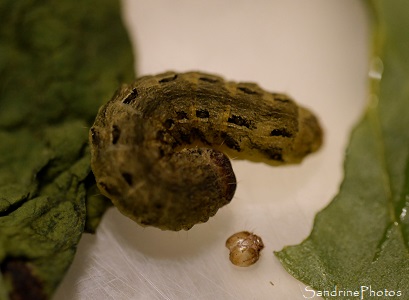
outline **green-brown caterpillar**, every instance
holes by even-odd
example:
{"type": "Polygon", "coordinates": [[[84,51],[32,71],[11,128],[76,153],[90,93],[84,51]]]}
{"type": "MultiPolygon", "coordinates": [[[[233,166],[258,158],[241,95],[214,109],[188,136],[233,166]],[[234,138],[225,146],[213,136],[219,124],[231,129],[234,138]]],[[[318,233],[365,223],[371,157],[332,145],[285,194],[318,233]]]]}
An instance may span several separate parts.
{"type": "Polygon", "coordinates": [[[142,225],[149,225],[171,230],[190,229],[195,223],[204,222],[232,199],[236,186],[236,179],[227,155],[276,165],[300,162],[306,155],[317,150],[322,142],[322,132],[316,117],[306,109],[298,106],[287,95],[268,92],[253,83],[239,83],[229,82],[218,76],[199,72],[178,73],[167,72],[154,76],[143,76],[130,85],[123,85],[108,103],[102,106],[90,131],[91,151],[91,166],[101,192],[112,200],[121,212],[142,225]]]}

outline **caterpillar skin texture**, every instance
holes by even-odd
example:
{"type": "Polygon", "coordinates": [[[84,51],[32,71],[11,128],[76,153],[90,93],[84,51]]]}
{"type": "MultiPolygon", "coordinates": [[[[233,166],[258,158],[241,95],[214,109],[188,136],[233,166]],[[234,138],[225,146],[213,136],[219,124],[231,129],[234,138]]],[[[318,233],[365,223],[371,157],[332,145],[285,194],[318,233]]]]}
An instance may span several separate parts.
{"type": "Polygon", "coordinates": [[[141,77],[131,84],[122,86],[108,103],[101,107],[90,131],[91,155],[91,165],[99,188],[122,213],[144,226],[152,226],[169,230],[187,230],[197,223],[205,222],[233,198],[236,187],[236,179],[227,155],[237,158],[265,162],[272,165],[298,163],[308,154],[317,150],[322,143],[322,132],[316,117],[306,109],[300,107],[286,95],[268,92],[253,83],[239,83],[229,82],[218,76],[199,72],[178,73],[168,72],[159,75],[141,77]]]}

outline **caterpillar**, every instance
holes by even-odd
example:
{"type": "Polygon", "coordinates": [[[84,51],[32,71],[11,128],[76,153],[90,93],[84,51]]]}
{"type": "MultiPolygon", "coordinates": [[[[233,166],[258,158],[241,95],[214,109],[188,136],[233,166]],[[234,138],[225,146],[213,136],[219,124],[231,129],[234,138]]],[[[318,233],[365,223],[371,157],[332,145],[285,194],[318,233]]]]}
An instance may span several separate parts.
{"type": "Polygon", "coordinates": [[[317,150],[322,142],[322,130],[316,117],[308,110],[299,106],[287,95],[265,91],[254,83],[238,83],[226,81],[220,76],[199,72],[176,73],[167,72],[153,76],[144,76],[132,83],[119,88],[111,99],[100,108],[89,135],[91,148],[91,167],[100,191],[111,200],[121,212],[143,226],[154,226],[164,230],[187,230],[197,223],[205,222],[233,198],[236,187],[236,179],[228,156],[275,165],[298,163],[308,154],[317,150]]]}

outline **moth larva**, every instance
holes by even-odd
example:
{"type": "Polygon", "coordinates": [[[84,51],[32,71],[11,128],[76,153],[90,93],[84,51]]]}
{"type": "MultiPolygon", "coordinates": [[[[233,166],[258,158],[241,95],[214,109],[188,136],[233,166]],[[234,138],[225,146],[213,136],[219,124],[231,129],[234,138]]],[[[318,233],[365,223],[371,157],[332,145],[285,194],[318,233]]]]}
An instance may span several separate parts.
{"type": "Polygon", "coordinates": [[[90,131],[91,151],[91,166],[101,192],[112,200],[121,212],[142,225],[149,225],[171,230],[190,229],[195,223],[204,222],[232,199],[236,186],[236,179],[227,155],[276,165],[300,162],[308,154],[318,149],[322,141],[322,132],[316,117],[307,110],[298,106],[286,95],[264,91],[254,83],[237,83],[225,81],[219,76],[197,72],[181,73],[167,72],[159,75],[141,77],[131,84],[122,86],[108,103],[101,107],[90,131]]]}

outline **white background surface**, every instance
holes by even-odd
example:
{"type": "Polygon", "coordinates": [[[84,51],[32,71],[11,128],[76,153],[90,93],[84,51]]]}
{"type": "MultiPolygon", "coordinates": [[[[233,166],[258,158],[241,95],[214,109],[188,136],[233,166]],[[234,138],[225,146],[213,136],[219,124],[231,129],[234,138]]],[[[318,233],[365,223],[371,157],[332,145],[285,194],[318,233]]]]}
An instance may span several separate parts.
{"type": "Polygon", "coordinates": [[[342,167],[344,152],[351,128],[362,114],[367,95],[369,36],[368,18],[363,1],[354,0],[332,1],[325,0],[293,1],[210,0],[204,1],[180,0],[158,0],[146,1],[128,0],[123,2],[124,18],[135,46],[138,75],[152,74],[170,70],[182,71],[199,70],[219,74],[230,80],[256,82],[266,90],[289,93],[299,103],[310,108],[319,116],[325,131],[325,143],[321,151],[307,158],[301,165],[277,168],[240,161],[232,161],[238,181],[238,187],[234,199],[205,224],[197,225],[188,232],[164,232],[154,228],[142,228],[113,209],[106,214],[96,235],[83,235],[73,265],[55,295],[57,300],[97,299],[303,299],[304,285],[286,273],[273,253],[288,245],[300,243],[310,232],[315,214],[328,204],[337,191],[342,178],[342,167]],[[242,230],[250,230],[261,236],[265,245],[261,259],[251,268],[237,268],[229,262],[225,241],[231,234],[242,230]]]}

